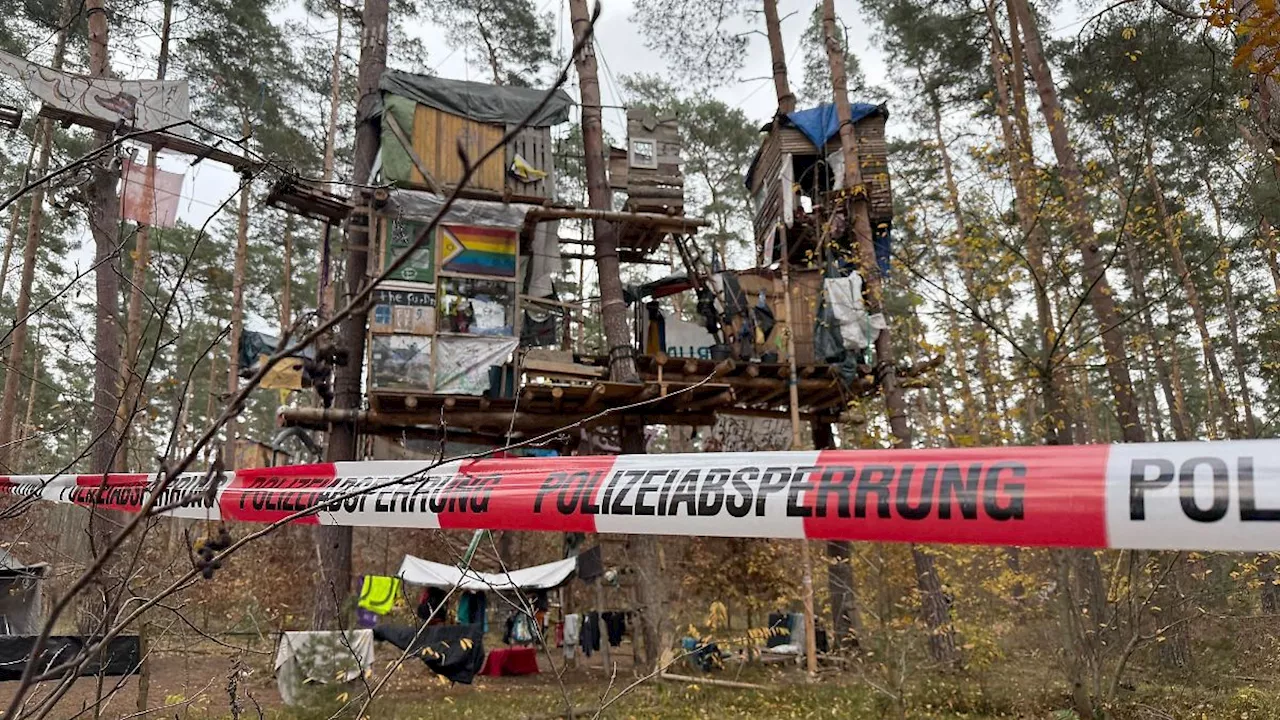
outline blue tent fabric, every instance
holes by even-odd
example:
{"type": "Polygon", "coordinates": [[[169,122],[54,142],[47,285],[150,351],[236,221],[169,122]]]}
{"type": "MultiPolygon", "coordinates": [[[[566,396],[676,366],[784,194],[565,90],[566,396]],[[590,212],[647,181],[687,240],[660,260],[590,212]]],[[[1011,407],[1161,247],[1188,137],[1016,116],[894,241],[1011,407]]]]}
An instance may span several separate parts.
{"type": "MultiPolygon", "coordinates": [[[[811,141],[816,147],[821,148],[833,137],[839,133],[840,124],[837,115],[835,103],[828,103],[810,109],[798,111],[787,114],[787,119],[811,141]]],[[[852,103],[851,108],[851,119],[854,123],[881,110],[879,105],[867,103],[852,103]]]]}

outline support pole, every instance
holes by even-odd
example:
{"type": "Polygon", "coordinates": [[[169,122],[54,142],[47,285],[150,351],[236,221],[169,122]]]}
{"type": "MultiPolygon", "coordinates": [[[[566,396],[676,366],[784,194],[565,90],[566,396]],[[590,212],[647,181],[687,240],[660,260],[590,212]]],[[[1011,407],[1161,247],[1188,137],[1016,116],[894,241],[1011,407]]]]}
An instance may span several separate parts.
{"type": "MultiPolygon", "coordinates": [[[[801,444],[798,386],[792,319],[792,306],[790,290],[789,253],[785,223],[780,223],[778,227],[782,256],[781,263],[786,345],[788,356],[788,378],[791,428],[792,432],[791,449],[798,450],[801,444]]],[[[801,539],[803,599],[806,617],[805,628],[806,665],[809,682],[817,679],[816,637],[816,623],[811,551],[809,541],[801,539]]]]}

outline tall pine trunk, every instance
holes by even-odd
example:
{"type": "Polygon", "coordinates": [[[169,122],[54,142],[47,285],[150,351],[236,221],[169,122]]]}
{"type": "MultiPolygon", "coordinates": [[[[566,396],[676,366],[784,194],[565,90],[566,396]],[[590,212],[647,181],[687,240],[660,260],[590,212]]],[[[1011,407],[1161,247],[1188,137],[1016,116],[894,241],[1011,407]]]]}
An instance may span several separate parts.
{"type": "MultiPolygon", "coordinates": [[[[389,0],[365,0],[362,13],[363,27],[357,84],[358,94],[352,182],[359,184],[368,183],[379,148],[379,129],[374,116],[379,106],[379,81],[386,67],[389,0]]],[[[352,528],[321,525],[312,530],[319,557],[320,573],[312,622],[313,629],[330,629],[337,623],[343,602],[352,585],[352,528]]],[[[339,324],[337,341],[346,359],[334,369],[334,409],[358,409],[362,402],[362,375],[367,317],[363,312],[353,312],[339,324]]],[[[346,276],[348,302],[360,292],[366,280],[371,233],[368,196],[357,190],[356,207],[347,229],[346,276]]],[[[357,434],[353,423],[335,423],[329,427],[326,461],[356,460],[357,434]]]]}
{"type": "Polygon", "coordinates": [[[1026,257],[1036,305],[1036,321],[1041,348],[1036,377],[1042,405],[1042,429],[1047,445],[1061,444],[1061,434],[1068,424],[1057,379],[1056,331],[1047,286],[1049,280],[1045,262],[1045,234],[1036,200],[1037,190],[1032,171],[1033,151],[1031,145],[1023,76],[1024,72],[1020,42],[1016,20],[1010,11],[1011,37],[1009,59],[1013,71],[1006,69],[1005,58],[999,43],[1000,27],[994,0],[989,1],[986,8],[990,29],[991,61],[996,90],[997,111],[1015,195],[1015,207],[1020,230],[1026,241],[1026,257]],[[1010,75],[1014,91],[1010,97],[1010,75]]]}
{"type": "MultiPolygon", "coordinates": [[[[244,295],[245,275],[247,270],[249,203],[252,187],[251,178],[247,175],[242,178],[238,205],[236,242],[233,263],[231,308],[229,342],[229,359],[226,390],[229,398],[233,398],[239,391],[240,356],[239,349],[242,340],[244,319],[244,295]]],[[[225,425],[226,443],[223,457],[225,467],[234,469],[239,425],[237,408],[225,425]]],[[[246,115],[242,120],[242,135],[248,138],[252,130],[246,115]]]]}
{"type": "Polygon", "coordinates": [[[1075,151],[1070,142],[1065,122],[1066,114],[1059,100],[1051,69],[1044,55],[1039,31],[1027,0],[1011,0],[1021,27],[1027,60],[1041,100],[1041,111],[1047,125],[1061,176],[1073,234],[1078,245],[1083,263],[1083,288],[1096,317],[1106,355],[1106,365],[1123,439],[1127,442],[1141,442],[1145,437],[1128,367],[1125,337],[1112,289],[1106,277],[1104,262],[1086,202],[1084,181],[1075,151]]]}
{"type": "MultiPolygon", "coordinates": [[[[975,268],[978,262],[969,246],[969,239],[958,185],[954,177],[953,162],[943,132],[941,102],[935,87],[926,92],[933,119],[934,138],[942,165],[948,201],[955,225],[955,237],[958,261],[968,302],[975,307],[980,306],[982,299],[979,295],[975,279],[975,268]]],[[[996,406],[996,395],[993,381],[990,338],[980,321],[974,320],[969,323],[969,330],[975,349],[976,369],[983,396],[982,411],[984,415],[971,431],[975,442],[990,443],[992,435],[983,428],[998,427],[999,412],[996,406]]],[[[954,308],[948,307],[954,321],[954,308]]],[[[966,413],[971,416],[974,410],[966,409],[966,413]]],[[[970,394],[968,402],[973,402],[970,394]]]]}
{"type": "Polygon", "coordinates": [[[1204,179],[1208,198],[1214,211],[1216,235],[1222,247],[1221,265],[1223,294],[1228,324],[1233,366],[1239,386],[1240,398],[1245,418],[1245,430],[1249,438],[1258,438],[1258,427],[1253,410],[1252,393],[1249,387],[1249,380],[1241,342],[1230,254],[1226,249],[1222,224],[1222,209],[1213,186],[1206,174],[1204,179]]]}
{"type": "MultiPolygon", "coordinates": [[[[609,361],[609,377],[612,382],[636,383],[640,380],[636,365],[621,281],[616,229],[611,222],[597,220],[592,224],[600,291],[603,326],[609,361]]],[[[658,542],[654,536],[635,536],[629,542],[637,570],[641,577],[637,585],[646,665],[657,669],[665,650],[674,642],[674,630],[668,615],[666,582],[660,566],[658,542]]],[[[612,210],[612,194],[607,181],[603,135],[601,100],[596,57],[593,40],[584,44],[574,62],[578,74],[582,107],[582,131],[589,207],[601,210],[612,210]]],[[[645,453],[643,425],[625,421],[620,428],[620,449],[623,454],[645,453]]],[[[591,21],[586,0],[570,0],[569,5],[575,43],[581,42],[590,29],[591,21]]]]}
{"type": "MultiPolygon", "coordinates": [[[[844,163],[843,187],[851,189],[863,187],[860,160],[851,117],[844,53],[836,32],[836,18],[833,0],[823,0],[823,33],[830,66],[844,163]]],[[[932,557],[913,546],[912,553],[926,621],[929,627],[931,650],[936,661],[948,665],[958,665],[960,658],[949,616],[949,603],[945,600],[932,557]]],[[[896,356],[888,328],[878,331],[874,341],[877,367],[895,448],[911,448],[911,436],[904,393],[896,374],[896,356]]],[[[867,290],[867,311],[871,314],[883,313],[883,289],[872,237],[868,199],[865,193],[849,195],[845,211],[858,251],[858,256],[867,290]]]]}
{"type": "Polygon", "coordinates": [[[766,26],[766,34],[770,50],[772,74],[778,105],[778,113],[784,115],[796,111],[796,99],[789,86],[785,49],[782,39],[777,0],[763,0],[763,10],[766,26]]]}
{"type": "MultiPolygon", "coordinates": [[[[20,386],[21,374],[17,369],[22,367],[27,339],[28,321],[31,305],[31,296],[44,213],[45,184],[41,183],[31,191],[21,271],[15,309],[14,325],[10,338],[7,368],[0,403],[0,471],[15,472],[19,469],[12,465],[11,452],[20,386]]],[[[51,120],[42,117],[37,124],[36,141],[39,147],[32,176],[37,178],[42,177],[49,171],[55,129],[51,120]]],[[[53,70],[60,70],[64,62],[68,30],[74,0],[64,0],[59,23],[61,28],[56,36],[52,65],[53,70]]],[[[19,205],[15,203],[11,208],[16,220],[19,205]]],[[[9,244],[11,248],[15,239],[11,232],[9,244]]]]}
{"type": "MultiPolygon", "coordinates": [[[[133,423],[133,415],[142,403],[142,378],[140,374],[140,359],[142,327],[142,307],[150,256],[151,227],[145,222],[140,222],[137,229],[126,314],[122,401],[117,419],[122,440],[124,465],[127,470],[129,439],[133,423]]],[[[170,35],[173,0],[164,0],[159,55],[157,66],[157,80],[165,80],[169,56],[170,35]]],[[[149,148],[145,172],[144,208],[153,208],[155,175],[157,167],[157,151],[149,148]]]]}

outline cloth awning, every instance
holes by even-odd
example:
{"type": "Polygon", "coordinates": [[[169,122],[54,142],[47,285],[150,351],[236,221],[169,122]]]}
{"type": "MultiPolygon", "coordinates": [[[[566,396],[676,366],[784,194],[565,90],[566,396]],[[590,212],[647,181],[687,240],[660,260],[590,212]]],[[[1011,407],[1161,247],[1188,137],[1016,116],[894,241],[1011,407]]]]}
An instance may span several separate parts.
{"type": "Polygon", "coordinates": [[[432,587],[449,588],[457,587],[465,591],[495,591],[516,589],[531,590],[543,590],[556,588],[568,580],[576,568],[577,559],[572,557],[560,561],[499,573],[488,573],[469,569],[465,571],[455,566],[429,561],[406,554],[398,574],[405,582],[432,587]]]}

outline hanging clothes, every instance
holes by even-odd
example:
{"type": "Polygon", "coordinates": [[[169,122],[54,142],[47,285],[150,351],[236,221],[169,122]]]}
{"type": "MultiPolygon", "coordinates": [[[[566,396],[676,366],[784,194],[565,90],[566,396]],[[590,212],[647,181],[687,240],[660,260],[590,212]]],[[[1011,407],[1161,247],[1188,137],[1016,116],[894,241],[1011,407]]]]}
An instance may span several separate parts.
{"type": "Polygon", "coordinates": [[[459,600],[458,609],[458,621],[462,624],[478,624],[482,626],[484,631],[488,632],[487,611],[487,594],[481,591],[464,592],[459,600]]]}
{"type": "Polygon", "coordinates": [[[400,593],[401,583],[400,578],[374,575],[363,576],[361,593],[358,603],[358,607],[378,615],[385,615],[393,609],[396,600],[400,593]]]}
{"type": "Polygon", "coordinates": [[[644,350],[645,355],[656,355],[666,351],[666,342],[665,319],[660,309],[658,301],[654,300],[645,304],[647,315],[646,336],[644,350]]]}
{"type": "Polygon", "coordinates": [[[428,587],[421,595],[415,612],[419,618],[428,624],[433,625],[445,623],[447,614],[444,607],[447,598],[447,594],[442,588],[428,587]]]}
{"type": "Polygon", "coordinates": [[[580,641],[581,627],[581,616],[577,613],[564,615],[562,644],[565,658],[572,659],[575,653],[575,649],[580,641]]]}
{"type": "Polygon", "coordinates": [[[609,611],[602,614],[602,619],[605,625],[607,635],[610,646],[614,647],[618,647],[626,630],[625,616],[624,612],[609,611]]]}
{"type": "Polygon", "coordinates": [[[604,565],[602,555],[601,546],[597,545],[577,555],[577,569],[578,577],[585,582],[589,582],[604,574],[604,565]]]}
{"type": "Polygon", "coordinates": [[[600,648],[600,639],[601,635],[600,626],[600,615],[596,612],[591,612],[584,615],[582,628],[580,634],[580,645],[585,656],[590,657],[593,652],[599,652],[600,648]]]}
{"type": "Polygon", "coordinates": [[[869,328],[870,320],[866,311],[862,295],[863,281],[858,273],[854,272],[845,277],[823,279],[824,293],[837,322],[844,349],[859,353],[871,344],[869,328]]]}

